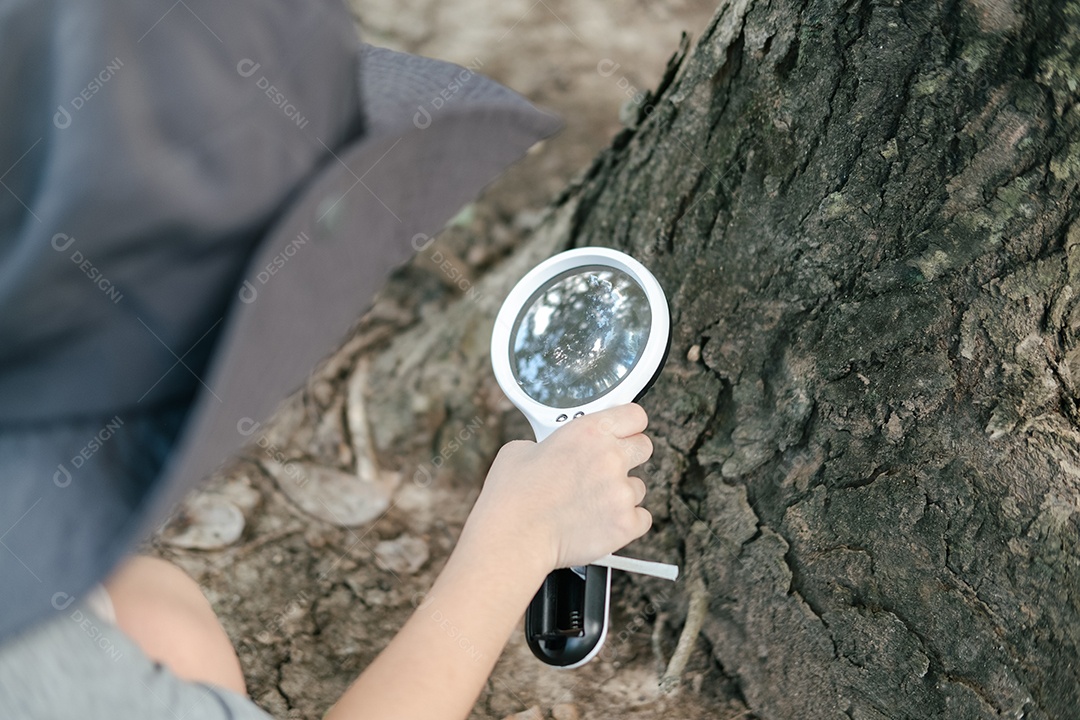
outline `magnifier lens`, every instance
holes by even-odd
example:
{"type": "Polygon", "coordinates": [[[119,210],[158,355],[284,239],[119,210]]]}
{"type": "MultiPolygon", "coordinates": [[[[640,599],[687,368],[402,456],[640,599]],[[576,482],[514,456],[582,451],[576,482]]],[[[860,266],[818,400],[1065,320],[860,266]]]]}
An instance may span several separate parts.
{"type": "Polygon", "coordinates": [[[651,310],[644,289],[627,273],[609,266],[594,265],[574,268],[552,278],[537,290],[524,305],[525,309],[518,317],[510,335],[511,368],[518,384],[529,397],[549,407],[572,408],[593,401],[615,388],[640,359],[649,337],[651,310]]]}

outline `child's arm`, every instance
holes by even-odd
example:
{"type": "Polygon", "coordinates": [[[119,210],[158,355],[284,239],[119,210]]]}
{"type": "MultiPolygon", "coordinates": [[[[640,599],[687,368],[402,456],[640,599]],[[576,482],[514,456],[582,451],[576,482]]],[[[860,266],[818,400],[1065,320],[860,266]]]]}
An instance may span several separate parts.
{"type": "Polygon", "coordinates": [[[326,720],[466,718],[512,631],[548,572],[556,568],[585,564],[619,548],[645,533],[651,525],[650,513],[638,506],[645,494],[644,482],[626,473],[649,458],[653,445],[643,433],[648,417],[638,405],[629,405],[573,420],[540,444],[518,441],[504,446],[495,460],[456,547],[430,592],[418,601],[417,610],[379,656],[370,664],[330,711],[326,720]]]}

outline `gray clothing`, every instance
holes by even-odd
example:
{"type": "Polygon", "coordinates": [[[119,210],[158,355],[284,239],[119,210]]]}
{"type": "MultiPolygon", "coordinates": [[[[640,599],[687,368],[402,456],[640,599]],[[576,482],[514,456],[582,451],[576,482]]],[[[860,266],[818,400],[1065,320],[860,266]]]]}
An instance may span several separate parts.
{"type": "Polygon", "coordinates": [[[512,92],[467,68],[364,46],[355,40],[352,19],[340,0],[0,0],[0,101],[5,113],[0,132],[0,718],[262,718],[246,699],[182,681],[150,663],[117,630],[74,619],[66,599],[82,597],[161,522],[191,487],[258,431],[259,424],[343,337],[390,272],[532,144],[556,130],[559,122],[512,92]]]}
{"type": "Polygon", "coordinates": [[[250,700],[226,689],[179,679],[163,666],[150,660],[136,645],[114,626],[80,603],[69,603],[65,596],[56,601],[59,615],[0,647],[0,716],[6,720],[175,720],[266,720],[270,717],[250,700]]]}
{"type": "Polygon", "coordinates": [[[5,52],[0,88],[4,111],[0,147],[0,438],[7,438],[0,462],[0,641],[54,613],[49,601],[56,591],[80,597],[162,521],[187,490],[254,435],[272,410],[344,336],[393,267],[401,263],[511,162],[558,125],[518,95],[466,68],[359,44],[342,0],[9,0],[0,3],[0,42],[5,52]]]}

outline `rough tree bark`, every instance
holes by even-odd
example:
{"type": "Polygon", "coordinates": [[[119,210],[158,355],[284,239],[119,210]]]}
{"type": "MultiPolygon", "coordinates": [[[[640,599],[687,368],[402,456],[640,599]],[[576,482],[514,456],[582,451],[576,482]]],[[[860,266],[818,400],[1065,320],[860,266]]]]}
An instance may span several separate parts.
{"type": "MultiPolygon", "coordinates": [[[[499,399],[486,362],[491,319],[506,288],[537,259],[574,245],[602,244],[630,251],[653,269],[670,296],[674,325],[672,360],[646,400],[657,451],[646,472],[656,529],[637,551],[662,559],[679,558],[689,577],[668,599],[667,648],[684,621],[690,587],[704,587],[708,601],[697,652],[707,651],[739,687],[750,710],[761,718],[1066,718],[1080,714],[1080,405],[1080,223],[1076,222],[1080,157],[1080,3],[1033,7],[1002,0],[944,0],[940,3],[858,0],[736,0],[724,3],[691,54],[675,57],[663,85],[646,99],[635,122],[554,205],[528,244],[444,311],[405,332],[372,361],[368,389],[374,451],[389,465],[445,447],[474,417],[507,419],[504,432],[486,425],[454,460],[477,478],[501,441],[527,431],[499,399]]],[[[661,586],[638,580],[639,592],[655,597],[661,586]]]]}

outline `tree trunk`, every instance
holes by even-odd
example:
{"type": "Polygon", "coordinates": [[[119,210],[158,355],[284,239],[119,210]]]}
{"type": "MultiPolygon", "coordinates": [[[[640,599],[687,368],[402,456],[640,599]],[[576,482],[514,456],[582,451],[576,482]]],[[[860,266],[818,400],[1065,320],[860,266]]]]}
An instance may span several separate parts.
{"type": "Polygon", "coordinates": [[[418,455],[429,442],[440,460],[415,469],[418,482],[445,465],[445,445],[477,416],[507,418],[503,433],[486,425],[451,464],[479,477],[501,440],[528,434],[524,423],[500,401],[486,359],[491,321],[505,291],[533,262],[569,246],[596,244],[627,250],[652,269],[669,295],[675,328],[669,364],[645,402],[657,454],[645,471],[656,528],[636,551],[682,564],[688,577],[671,592],[656,581],[634,581],[645,597],[665,592],[675,628],[682,625],[693,586],[708,592],[701,647],[736,681],[749,709],[761,718],[1066,718],[1080,713],[1080,429],[1080,223],[1075,223],[1080,175],[1080,3],[1035,7],[999,0],[924,2],[737,0],[723,5],[692,53],[675,57],[662,87],[643,102],[636,121],[556,203],[527,246],[444,311],[412,328],[374,359],[368,391],[374,448],[382,457],[418,455]]]}

